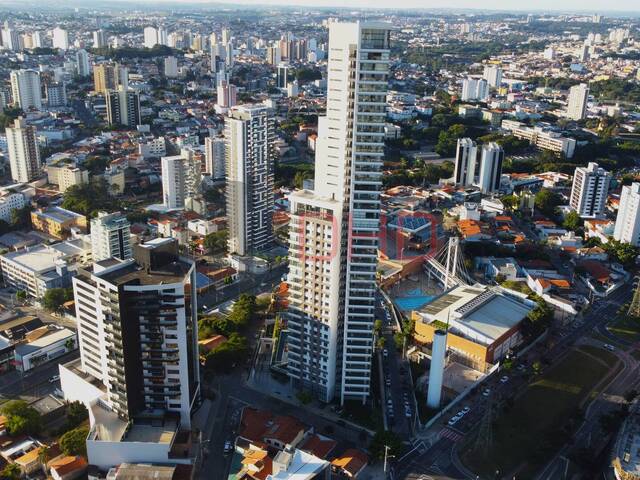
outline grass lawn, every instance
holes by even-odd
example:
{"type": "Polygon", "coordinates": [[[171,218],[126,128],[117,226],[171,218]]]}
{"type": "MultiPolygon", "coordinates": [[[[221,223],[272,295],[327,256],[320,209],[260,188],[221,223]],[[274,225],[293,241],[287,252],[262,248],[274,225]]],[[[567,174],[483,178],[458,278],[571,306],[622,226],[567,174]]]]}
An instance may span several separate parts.
{"type": "Polygon", "coordinates": [[[617,362],[616,356],[600,348],[587,346],[570,351],[560,363],[543,372],[541,376],[534,379],[525,392],[517,398],[510,409],[496,413],[492,431],[493,435],[493,442],[486,457],[480,452],[474,450],[475,439],[472,435],[466,448],[461,448],[463,462],[474,472],[488,479],[498,469],[505,474],[519,469],[517,478],[531,478],[550,457],[570,436],[573,430],[580,422],[580,417],[576,414],[591,391],[607,374],[617,362]]]}
{"type": "Polygon", "coordinates": [[[640,319],[630,317],[626,316],[621,316],[609,325],[606,328],[613,334],[625,340],[633,342],[640,341],[640,319]]]}

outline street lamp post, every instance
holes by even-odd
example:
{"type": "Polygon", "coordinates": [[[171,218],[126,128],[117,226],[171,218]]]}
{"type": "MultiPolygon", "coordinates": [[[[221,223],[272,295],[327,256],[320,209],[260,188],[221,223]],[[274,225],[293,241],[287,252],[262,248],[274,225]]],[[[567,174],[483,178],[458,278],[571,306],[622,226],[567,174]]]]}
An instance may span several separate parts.
{"type": "Polygon", "coordinates": [[[396,456],[394,455],[389,455],[388,452],[390,449],[390,447],[386,445],[384,447],[385,451],[384,458],[383,471],[385,475],[385,479],[387,476],[387,470],[388,458],[393,458],[396,456]]]}

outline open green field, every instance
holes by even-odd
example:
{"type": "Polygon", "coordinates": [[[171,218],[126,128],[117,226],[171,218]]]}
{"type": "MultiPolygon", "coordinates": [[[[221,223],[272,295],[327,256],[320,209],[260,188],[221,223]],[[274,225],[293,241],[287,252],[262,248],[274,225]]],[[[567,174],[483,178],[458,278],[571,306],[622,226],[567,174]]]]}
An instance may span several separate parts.
{"type": "Polygon", "coordinates": [[[617,358],[608,351],[595,347],[585,346],[572,350],[556,365],[543,372],[539,377],[534,378],[523,394],[516,398],[512,407],[506,411],[501,410],[494,415],[495,420],[492,428],[493,442],[486,457],[474,448],[476,438],[471,436],[468,444],[463,449],[462,460],[469,469],[485,478],[492,478],[497,469],[504,474],[518,470],[517,478],[532,478],[539,469],[550,457],[571,435],[573,431],[581,422],[579,411],[592,390],[615,366],[619,367],[617,358]]]}
{"type": "Polygon", "coordinates": [[[633,342],[640,341],[640,319],[635,318],[624,315],[620,317],[610,324],[607,328],[611,333],[625,340],[633,342]]]}

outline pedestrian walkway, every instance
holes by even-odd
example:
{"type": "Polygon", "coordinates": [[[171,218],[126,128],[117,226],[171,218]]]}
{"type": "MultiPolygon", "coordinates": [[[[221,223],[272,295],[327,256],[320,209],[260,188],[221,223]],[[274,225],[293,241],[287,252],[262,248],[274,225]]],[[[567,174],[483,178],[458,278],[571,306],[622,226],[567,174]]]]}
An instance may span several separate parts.
{"type": "Polygon", "coordinates": [[[444,428],[439,432],[439,436],[442,438],[446,438],[454,442],[456,442],[460,441],[463,437],[463,435],[448,428],[444,428]]]}

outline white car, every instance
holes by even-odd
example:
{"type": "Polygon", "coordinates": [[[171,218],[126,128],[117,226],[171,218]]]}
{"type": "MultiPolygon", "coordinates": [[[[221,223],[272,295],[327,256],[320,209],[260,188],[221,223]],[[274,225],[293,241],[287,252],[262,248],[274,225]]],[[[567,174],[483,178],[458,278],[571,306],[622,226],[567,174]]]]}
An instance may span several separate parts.
{"type": "Polygon", "coordinates": [[[59,375],[55,375],[53,376],[49,379],[49,383],[53,383],[59,380],[60,378],[60,376],[59,375]]]}
{"type": "Polygon", "coordinates": [[[603,347],[608,350],[612,352],[615,351],[615,347],[612,345],[608,344],[604,344],[603,347]]]}
{"type": "Polygon", "coordinates": [[[451,426],[455,425],[459,419],[458,417],[453,417],[448,421],[448,425],[451,426]]]}
{"type": "Polygon", "coordinates": [[[383,357],[386,357],[384,358],[388,357],[388,351],[389,350],[385,349],[383,351],[383,357]]]}
{"type": "Polygon", "coordinates": [[[470,411],[470,407],[469,406],[465,406],[462,410],[463,413],[465,414],[469,412],[470,411]]]}
{"type": "Polygon", "coordinates": [[[509,377],[505,375],[506,376],[502,376],[500,380],[501,383],[504,383],[508,382],[509,378],[509,377]]]}
{"type": "Polygon", "coordinates": [[[491,391],[489,388],[485,388],[482,393],[482,396],[487,397],[490,395],[491,391]]]}

